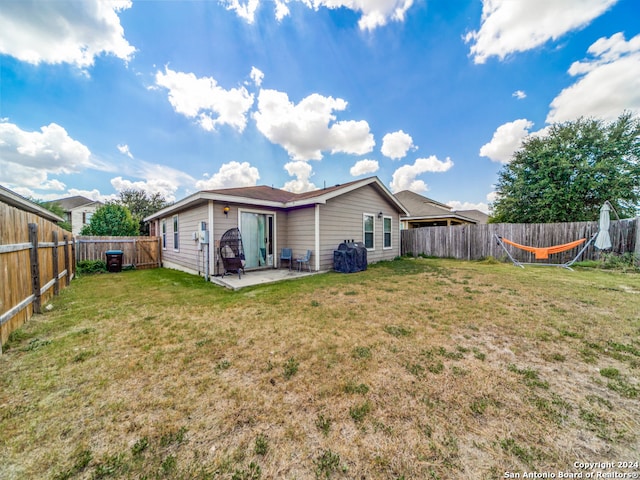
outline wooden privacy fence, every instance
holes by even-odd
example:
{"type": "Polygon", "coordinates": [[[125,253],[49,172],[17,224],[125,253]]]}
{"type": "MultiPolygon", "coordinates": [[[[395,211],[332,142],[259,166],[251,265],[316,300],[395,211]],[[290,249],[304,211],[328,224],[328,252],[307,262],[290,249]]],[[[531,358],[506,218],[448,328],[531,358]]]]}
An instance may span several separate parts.
{"type": "Polygon", "coordinates": [[[138,269],[147,269],[160,267],[161,261],[161,256],[160,237],[145,237],[141,236],[135,237],[95,236],[80,236],[76,238],[76,257],[78,262],[85,260],[99,260],[106,261],[106,252],[110,250],[121,250],[123,253],[123,266],[132,266],[138,269]]]}
{"type": "Polygon", "coordinates": [[[0,202],[0,353],[11,332],[23,325],[35,313],[40,313],[43,305],[63,288],[67,286],[75,273],[73,235],[53,223],[37,215],[0,202]]]}
{"type": "MultiPolygon", "coordinates": [[[[573,223],[529,224],[496,224],[464,225],[444,227],[425,227],[401,231],[401,254],[416,256],[422,254],[429,256],[470,260],[477,260],[489,257],[501,258],[507,255],[495,239],[495,234],[522,245],[537,247],[545,247],[564,244],[583,238],[589,239],[598,232],[598,222],[577,222],[573,223]]],[[[631,252],[640,253],[640,246],[638,225],[639,218],[611,222],[611,226],[609,230],[613,246],[612,250],[616,252],[631,252]]],[[[512,257],[521,262],[535,262],[533,254],[507,245],[512,257]]],[[[578,252],[580,248],[552,255],[547,262],[560,263],[571,260],[578,252]]],[[[596,259],[601,255],[591,244],[585,251],[579,260],[596,259]]]]}

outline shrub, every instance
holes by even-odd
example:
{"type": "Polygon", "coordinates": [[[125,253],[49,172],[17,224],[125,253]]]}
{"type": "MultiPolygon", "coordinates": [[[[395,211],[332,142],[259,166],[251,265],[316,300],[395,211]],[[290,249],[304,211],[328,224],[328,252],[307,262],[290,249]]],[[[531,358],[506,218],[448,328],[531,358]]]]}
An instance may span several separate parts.
{"type": "Polygon", "coordinates": [[[632,252],[628,252],[621,254],[611,252],[603,254],[600,261],[600,268],[609,269],[622,270],[623,272],[632,271],[640,271],[640,258],[632,252]]]}
{"type": "Polygon", "coordinates": [[[89,273],[87,274],[96,273],[101,273],[107,271],[107,266],[105,261],[99,260],[84,260],[77,263],[77,269],[78,273],[89,273]]]}

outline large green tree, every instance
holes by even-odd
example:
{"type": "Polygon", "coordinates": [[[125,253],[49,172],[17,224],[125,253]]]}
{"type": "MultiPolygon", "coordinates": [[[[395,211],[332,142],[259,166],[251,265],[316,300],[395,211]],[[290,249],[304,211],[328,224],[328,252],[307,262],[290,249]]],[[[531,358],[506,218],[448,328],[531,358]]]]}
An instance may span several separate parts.
{"type": "Polygon", "coordinates": [[[170,204],[160,193],[149,194],[143,190],[133,189],[125,189],[120,192],[119,199],[115,202],[128,208],[134,219],[138,222],[140,235],[149,235],[149,226],[148,222],[144,222],[144,218],[162,209],[170,204]]]}
{"type": "Polygon", "coordinates": [[[98,208],[91,218],[90,223],[84,226],[81,232],[82,235],[109,236],[139,236],[139,224],[132,216],[128,208],[116,203],[107,203],[98,208]]]}
{"type": "Polygon", "coordinates": [[[640,202],[640,120],[627,112],[609,124],[597,119],[581,119],[551,126],[546,136],[531,136],[524,140],[522,148],[514,153],[511,161],[501,169],[496,187],[497,198],[492,207],[491,221],[495,223],[537,223],[591,221],[597,219],[600,207],[608,199],[622,218],[636,216],[640,202]]]}

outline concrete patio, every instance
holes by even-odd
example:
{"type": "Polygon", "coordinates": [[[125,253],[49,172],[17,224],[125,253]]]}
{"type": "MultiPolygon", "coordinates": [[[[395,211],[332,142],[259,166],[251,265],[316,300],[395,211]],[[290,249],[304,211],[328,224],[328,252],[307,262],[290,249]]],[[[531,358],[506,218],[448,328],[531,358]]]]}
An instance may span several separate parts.
{"type": "Polygon", "coordinates": [[[266,284],[288,280],[293,280],[317,274],[322,272],[314,272],[291,270],[285,268],[281,269],[250,270],[242,274],[241,278],[238,278],[238,274],[229,274],[223,277],[219,276],[211,277],[211,282],[233,290],[237,290],[245,287],[266,284]]]}

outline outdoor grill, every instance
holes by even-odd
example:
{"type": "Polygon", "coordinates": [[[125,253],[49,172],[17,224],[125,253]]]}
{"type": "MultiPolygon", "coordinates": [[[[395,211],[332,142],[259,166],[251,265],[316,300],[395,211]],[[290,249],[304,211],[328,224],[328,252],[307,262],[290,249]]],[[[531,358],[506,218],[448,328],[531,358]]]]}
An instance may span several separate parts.
{"type": "Polygon", "coordinates": [[[341,273],[351,273],[367,270],[367,250],[365,246],[362,242],[357,242],[345,240],[344,242],[340,244],[336,250],[334,250],[334,270],[341,273]]]}

